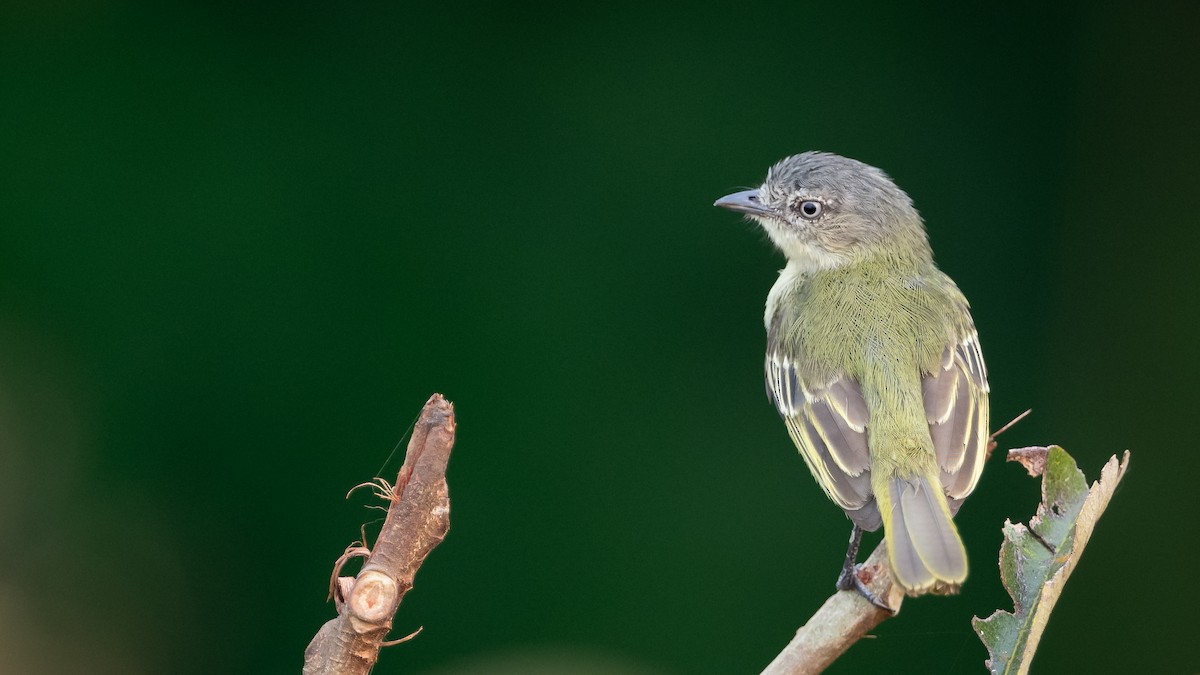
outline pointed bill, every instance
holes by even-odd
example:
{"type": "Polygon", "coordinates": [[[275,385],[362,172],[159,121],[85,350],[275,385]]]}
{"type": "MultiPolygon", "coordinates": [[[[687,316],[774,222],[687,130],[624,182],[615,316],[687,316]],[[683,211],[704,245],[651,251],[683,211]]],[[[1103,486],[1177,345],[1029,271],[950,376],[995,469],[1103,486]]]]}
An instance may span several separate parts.
{"type": "Polygon", "coordinates": [[[714,206],[720,207],[752,215],[768,215],[771,211],[760,203],[758,188],[734,193],[722,197],[714,202],[714,206]]]}

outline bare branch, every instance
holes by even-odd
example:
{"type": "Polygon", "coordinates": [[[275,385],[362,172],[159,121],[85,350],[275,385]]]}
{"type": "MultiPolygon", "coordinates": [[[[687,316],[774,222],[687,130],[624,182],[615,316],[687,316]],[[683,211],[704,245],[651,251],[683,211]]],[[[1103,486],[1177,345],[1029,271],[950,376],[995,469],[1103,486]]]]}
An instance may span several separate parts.
{"type": "MultiPolygon", "coordinates": [[[[895,614],[874,605],[855,590],[837,591],[798,631],[790,643],[763,671],[763,675],[804,675],[821,672],[858,640],[883,621],[895,614]]],[[[858,569],[859,578],[876,596],[898,612],[904,596],[903,591],[893,583],[886,559],[886,543],[882,542],[858,569]]]]}
{"type": "Polygon", "coordinates": [[[394,615],[405,593],[412,587],[414,576],[428,554],[442,541],[449,528],[449,501],[445,473],[456,430],[453,405],[435,393],[425,405],[417,422],[394,488],[381,479],[372,484],[378,495],[390,499],[390,506],[380,535],[357,577],[339,577],[340,566],[349,558],[364,555],[365,549],[353,545],[337,560],[332,588],[339,616],[327,622],[319,631],[305,651],[304,675],[368,675],[391,628],[394,615]]]}

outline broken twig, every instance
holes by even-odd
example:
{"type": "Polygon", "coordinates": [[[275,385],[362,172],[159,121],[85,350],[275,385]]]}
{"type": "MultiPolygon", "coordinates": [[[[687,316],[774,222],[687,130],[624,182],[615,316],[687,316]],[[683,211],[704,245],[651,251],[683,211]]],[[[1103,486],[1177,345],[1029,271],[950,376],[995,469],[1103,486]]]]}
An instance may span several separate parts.
{"type": "Polygon", "coordinates": [[[321,628],[305,651],[303,675],[366,675],[376,663],[380,647],[410,639],[414,634],[396,641],[385,642],[395,613],[405,593],[412,587],[415,574],[428,554],[442,541],[449,528],[449,499],[445,474],[456,426],[453,405],[435,393],[425,405],[416,424],[394,487],[381,479],[373,483],[377,495],[390,500],[386,519],[374,547],[370,550],[356,544],[347,548],[335,565],[331,589],[339,615],[321,628]],[[356,577],[339,576],[342,565],[352,557],[367,557],[366,561],[356,577]]]}

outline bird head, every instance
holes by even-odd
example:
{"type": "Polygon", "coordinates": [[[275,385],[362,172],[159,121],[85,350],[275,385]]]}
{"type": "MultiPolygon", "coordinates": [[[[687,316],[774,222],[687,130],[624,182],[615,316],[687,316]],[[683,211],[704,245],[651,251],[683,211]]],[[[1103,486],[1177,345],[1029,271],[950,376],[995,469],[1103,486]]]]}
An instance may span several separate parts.
{"type": "Polygon", "coordinates": [[[855,160],[824,152],[806,152],[785,158],[771,167],[763,184],[757,188],[734,193],[717,200],[714,205],[747,214],[761,225],[773,242],[788,258],[810,269],[830,269],[879,255],[930,258],[929,247],[922,222],[909,197],[881,170],[855,160]]]}

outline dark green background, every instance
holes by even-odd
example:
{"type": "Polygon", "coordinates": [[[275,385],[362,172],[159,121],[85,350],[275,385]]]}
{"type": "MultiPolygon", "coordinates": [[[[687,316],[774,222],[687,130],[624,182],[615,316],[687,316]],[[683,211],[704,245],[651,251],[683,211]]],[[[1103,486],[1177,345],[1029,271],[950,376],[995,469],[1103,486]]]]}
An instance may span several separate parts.
{"type": "MultiPolygon", "coordinates": [[[[759,182],[772,161],[809,148],[836,151],[887,169],[924,212],[938,259],[971,299],[992,375],[994,422],[1034,408],[1002,446],[1063,443],[1092,479],[1108,456],[1131,447],[1133,465],[1052,618],[1036,662],[1041,672],[1181,672],[1195,667],[1189,560],[1196,555],[1196,406],[1198,106],[1197,11],[1049,4],[989,11],[828,3],[528,6],[452,3],[334,6],[221,2],[145,3],[9,2],[0,13],[0,671],[70,673],[298,672],[305,644],[334,610],[322,601],[331,564],[374,513],[345,490],[371,477],[431,392],[445,392],[459,411],[459,440],[450,467],[453,530],[429,559],[397,615],[397,634],[426,626],[418,640],[385,652],[378,673],[534,672],[572,672],[755,673],[831,591],[849,526],[812,482],[761,389],[762,304],[782,259],[752,226],[709,205],[717,196],[759,182]]],[[[960,597],[916,599],[836,664],[835,672],[981,672],[984,655],[968,619],[1009,605],[994,568],[1002,521],[1029,518],[1038,484],[996,457],[959,518],[974,572],[960,597]]]]}

